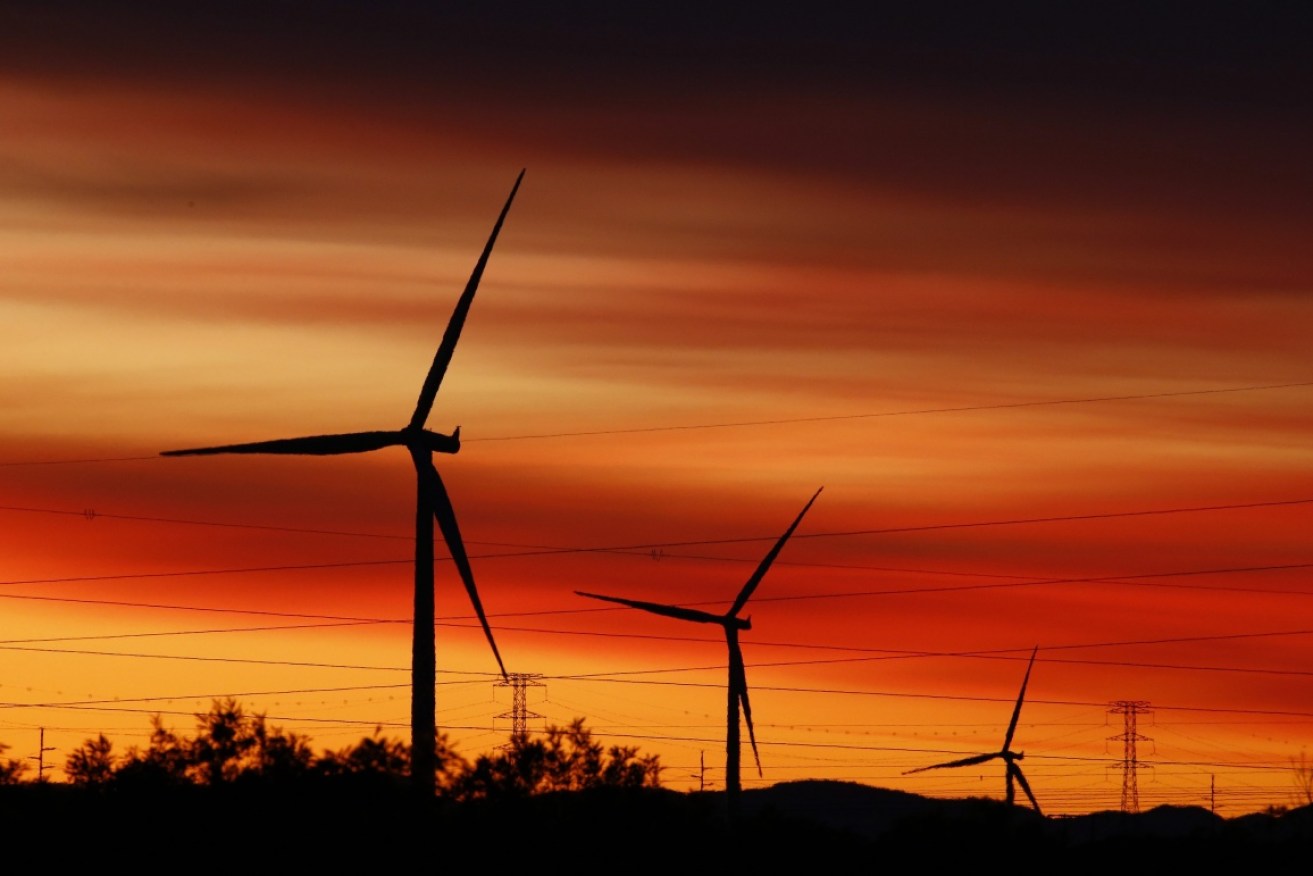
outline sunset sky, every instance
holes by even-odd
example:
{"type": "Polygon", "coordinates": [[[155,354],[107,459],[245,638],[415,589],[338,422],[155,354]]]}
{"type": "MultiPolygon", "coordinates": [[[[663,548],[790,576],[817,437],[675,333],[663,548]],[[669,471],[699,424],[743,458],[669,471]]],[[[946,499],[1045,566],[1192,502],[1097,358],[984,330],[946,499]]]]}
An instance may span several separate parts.
{"type": "MultiPolygon", "coordinates": [[[[1119,808],[1123,786],[1123,701],[1138,701],[1138,802],[1211,805],[1227,817],[1295,801],[1291,760],[1313,755],[1313,185],[1307,12],[1181,20],[1171,13],[1036,12],[1013,20],[919,12],[620,10],[580,3],[567,15],[494,3],[460,15],[405,3],[194,2],[174,16],[60,1],[0,7],[0,740],[10,758],[44,758],[54,780],[72,748],[103,731],[120,751],[146,742],[153,713],[184,734],[213,699],[228,696],[330,750],[375,732],[407,737],[414,472],[403,449],[341,457],[159,457],[172,448],[404,426],[453,306],[518,172],[526,171],[427,426],[461,431],[462,451],[437,457],[507,669],[540,676],[528,695],[532,730],[582,717],[600,740],[661,755],[667,787],[724,786],[726,647],[719,631],[587,600],[576,589],[722,612],[815,490],[825,488],[748,604],[743,646],[763,775],[744,748],[745,788],[804,778],[840,779],[940,796],[1002,796],[1002,764],[902,775],[918,766],[998,749],[1032,648],[1039,650],[1014,745],[1046,814],[1119,808]]],[[[439,540],[437,724],[469,759],[507,741],[511,699],[439,540]]]]}

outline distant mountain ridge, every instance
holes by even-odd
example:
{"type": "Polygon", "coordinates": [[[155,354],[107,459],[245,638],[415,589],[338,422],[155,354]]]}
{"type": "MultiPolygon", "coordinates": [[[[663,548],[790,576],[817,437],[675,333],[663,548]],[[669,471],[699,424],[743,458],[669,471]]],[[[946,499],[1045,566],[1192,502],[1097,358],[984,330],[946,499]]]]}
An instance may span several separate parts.
{"type": "Polygon", "coordinates": [[[1313,805],[1226,819],[1201,806],[1160,806],[1137,813],[1103,811],[1077,816],[1040,816],[1028,807],[1012,806],[993,798],[938,799],[846,781],[801,780],[748,791],[744,799],[744,815],[759,818],[766,814],[812,820],[877,845],[930,837],[943,841],[978,837],[982,831],[992,833],[994,841],[1014,844],[1029,843],[1046,850],[1088,851],[1139,848],[1219,850],[1282,850],[1295,845],[1313,852],[1313,805]]]}

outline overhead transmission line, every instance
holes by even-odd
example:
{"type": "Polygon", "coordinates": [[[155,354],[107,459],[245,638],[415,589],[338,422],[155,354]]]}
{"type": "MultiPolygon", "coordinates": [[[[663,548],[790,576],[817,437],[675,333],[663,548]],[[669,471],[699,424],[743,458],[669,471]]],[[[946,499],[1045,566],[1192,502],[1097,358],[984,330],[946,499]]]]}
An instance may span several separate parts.
{"type": "MultiPolygon", "coordinates": [[[[492,442],[649,433],[750,427],[817,422],[827,422],[909,416],[1113,402],[1224,394],[1307,387],[1313,386],[1313,381],[1296,382],[1133,394],[1050,399],[850,414],[768,419],[761,420],[690,424],[580,431],[462,438],[464,442],[492,442]]],[[[0,467],[87,464],[133,461],[157,461],[162,457],[153,455],[0,462],[0,467]]]]}
{"type": "MultiPolygon", "coordinates": [[[[91,599],[0,594],[0,598],[86,603],[237,614],[246,614],[316,620],[321,623],[267,625],[254,627],[105,634],[85,636],[59,636],[20,640],[0,640],[0,649],[21,650],[20,646],[61,642],[242,632],[262,632],[293,629],[317,629],[346,626],[407,623],[406,619],[331,615],[263,610],[236,609],[91,599]]],[[[1100,581],[1123,583],[1120,579],[1135,579],[1135,574],[1111,578],[1043,579],[995,584],[873,590],[765,598],[761,601],[790,601],[907,594],[1011,586],[1028,586],[1059,583],[1100,581]]],[[[810,664],[858,662],[880,659],[900,659],[907,656],[950,656],[937,652],[910,652],[842,645],[757,641],[755,646],[854,652],[874,651],[887,656],[838,658],[805,662],[810,664]]],[[[578,631],[525,627],[510,627],[503,625],[502,630],[537,634],[700,642],[709,640],[686,636],[643,634],[626,634],[592,630],[578,631]]],[[[1120,643],[1085,643],[1046,646],[1046,650],[1102,647],[1187,641],[1217,640],[1309,634],[1312,630],[1232,634],[1120,643]]],[[[1284,565],[1146,573],[1150,577],[1237,573],[1289,568],[1284,565]]],[[[1260,669],[1230,669],[1223,667],[1186,667],[1156,664],[1103,661],[1067,661],[1184,670],[1249,672],[1265,672],[1260,669]]],[[[578,614],[581,609],[566,609],[493,614],[494,618],[578,614]]],[[[437,625],[462,626],[461,618],[434,620],[437,625]]],[[[1301,675],[1298,671],[1266,670],[1274,674],[1301,675]]],[[[616,608],[588,608],[589,612],[625,610],[616,608]]],[[[47,650],[73,653],[68,649],[41,649],[29,647],[25,650],[47,650]]],[[[113,655],[117,652],[80,652],[113,655]]],[[[1303,591],[1292,591],[1296,595],[1311,595],[1303,591]]],[[[289,665],[307,665],[302,663],[289,661],[289,665]]],[[[707,601],[688,604],[711,604],[707,601]]],[[[795,663],[774,665],[803,665],[795,663]]]]}
{"type": "MultiPolygon", "coordinates": [[[[894,534],[923,531],[1064,522],[1304,505],[1313,503],[1313,498],[1292,499],[1083,514],[1009,519],[796,534],[794,539],[894,534]]],[[[127,573],[0,581],[0,585],[60,583],[131,578],[172,577],[388,565],[413,562],[407,559],[349,561],[303,564],[290,564],[210,570],[189,570],[178,572],[127,573]]],[[[490,560],[554,554],[648,552],[657,548],[735,544],[773,540],[775,536],[645,543],[621,546],[591,547],[566,547],[505,545],[512,547],[528,547],[524,551],[475,555],[472,559],[490,560]]],[[[267,528],[259,525],[223,523],[107,514],[102,516],[142,521],[202,525],[267,528]]],[[[83,516],[85,512],[5,506],[0,506],[0,511],[33,512],[83,516]]],[[[314,530],[291,530],[323,534],[352,535],[356,533],[314,530]]],[[[717,561],[744,562],[741,558],[711,557],[692,557],[717,561]]],[[[893,569],[868,567],[878,571],[914,571],[893,569]]],[[[1299,568],[1301,564],[1291,564],[1285,568],[1299,568]]],[[[844,566],[844,568],[868,568],[860,566],[844,566]]],[[[381,537],[371,533],[368,537],[381,537]]]]}
{"type": "MultiPolygon", "coordinates": [[[[1313,504],[1313,496],[1300,498],[1135,510],[943,523],[906,526],[796,533],[793,539],[895,534],[942,530],[1055,523],[1292,506],[1313,504]]],[[[470,540],[470,544],[526,549],[522,552],[478,555],[470,559],[513,558],[553,554],[646,552],[656,548],[707,546],[775,541],[778,535],[643,543],[607,546],[552,546],[470,540]]],[[[261,530],[349,537],[407,540],[413,536],[242,523],[122,514],[94,511],[91,517],[129,521],[261,530]]],[[[83,518],[88,518],[88,511],[20,506],[0,506],[0,511],[46,514],[83,518]]],[[[382,563],[403,561],[376,561],[382,563]]]]}
{"type": "MultiPolygon", "coordinates": [[[[206,699],[220,699],[236,695],[222,694],[207,694],[141,698],[122,701],[89,701],[83,704],[65,703],[39,704],[44,707],[78,710],[195,717],[194,711],[142,709],[129,707],[124,703],[206,699]]],[[[881,753],[945,753],[945,749],[838,742],[810,742],[791,740],[759,740],[760,745],[783,749],[828,750],[881,753]]],[[[1239,769],[1250,771],[1289,770],[1289,765],[1259,762],[1237,763],[1233,761],[1179,760],[1155,759],[1155,763],[1166,766],[1239,769]]],[[[346,726],[397,727],[409,726],[400,722],[354,719],[336,717],[328,718],[309,716],[264,716],[267,721],[297,722],[346,726]]],[[[628,733],[621,731],[608,731],[607,738],[634,739],[661,742],[684,742],[713,743],[720,740],[710,737],[649,733],[628,733]]],[[[1118,759],[1112,756],[1068,755],[1051,755],[1036,753],[1027,756],[1039,760],[1084,763],[1115,763],[1118,759]]],[[[365,688],[327,688],[266,692],[270,695],[288,695],[344,691],[365,688]]],[[[489,731],[496,728],[482,725],[462,725],[446,724],[444,730],[489,731]]],[[[0,707],[20,705],[0,703],[0,707]]]]}
{"type": "MultiPolygon", "coordinates": [[[[761,662],[752,663],[754,667],[781,668],[927,658],[1010,660],[1009,654],[1021,654],[1024,649],[1004,649],[961,651],[919,651],[798,643],[754,642],[754,647],[786,647],[798,649],[877,652],[876,656],[761,662]]],[[[187,655],[153,654],[62,648],[38,647],[31,644],[0,641],[0,650],[132,658],[377,671],[407,671],[405,667],[187,655]]],[[[1140,640],[1046,644],[1045,651],[1103,649],[1136,646],[1313,635],[1313,629],[1303,629],[1140,640]]],[[[1313,671],[1176,665],[1133,661],[1118,661],[1048,657],[1047,662],[1069,665],[1112,666],[1194,672],[1223,672],[1302,677],[1313,675],[1313,671]]],[[[686,666],[636,670],[619,670],[551,676],[557,680],[641,683],[633,677],[722,670],[724,666],[686,666]]],[[[614,635],[623,637],[709,643],[714,640],[689,637],[609,634],[597,633],[592,635],[614,635]]],[[[703,687],[702,683],[688,683],[659,681],[652,684],[703,687]]],[[[211,631],[186,631],[177,633],[160,633],[148,635],[184,635],[211,631]]],[[[119,636],[100,636],[67,638],[115,638],[119,636]]],[[[240,631],[257,631],[263,628],[248,628],[240,631]]],[[[46,642],[58,642],[61,638],[50,638],[46,642]]]]}
{"type": "MultiPolygon", "coordinates": [[[[267,691],[254,691],[76,700],[23,702],[0,702],[0,708],[12,709],[29,708],[92,708],[112,704],[116,706],[157,701],[236,698],[262,696],[284,696],[301,693],[321,693],[404,689],[408,683],[390,683],[267,691]]],[[[1012,698],[977,695],[930,693],[911,691],[887,691],[844,688],[819,688],[773,685],[758,685],[753,689],[761,692],[815,694],[835,696],[871,697],[977,703],[1012,703],[1012,698]]],[[[1155,701],[1155,711],[1313,719],[1313,712],[1267,709],[1178,705],[1161,705],[1155,701]]],[[[711,682],[637,680],[603,676],[599,674],[567,674],[542,676],[547,681],[575,681],[702,689],[723,689],[723,685],[711,682]]],[[[1106,701],[1035,699],[1027,702],[1053,706],[1103,709],[1107,705],[1106,701]]],[[[443,686],[464,686],[485,684],[498,677],[495,673],[487,673],[487,678],[463,679],[437,682],[443,686]]]]}
{"type": "MultiPolygon", "coordinates": [[[[963,651],[937,651],[879,648],[859,645],[753,640],[754,647],[874,654],[867,656],[818,660],[756,662],[756,666],[780,667],[855,662],[928,658],[964,658],[1002,660],[1015,660],[1024,658],[1025,649],[1006,648],[963,651]]],[[[191,630],[159,631],[13,639],[0,639],[0,649],[22,650],[23,646],[69,642],[198,635],[340,628],[354,626],[410,623],[399,619],[358,619],[350,621],[191,630]]],[[[1094,642],[1045,643],[1045,652],[1116,648],[1134,646],[1175,644],[1313,635],[1311,629],[1302,629],[1094,642]]],[[[1255,673],[1301,676],[1313,675],[1313,670],[1271,670],[1256,668],[1185,666],[1142,662],[1062,658],[1048,656],[1048,662],[1087,665],[1204,671],[1255,673]]],[[[503,631],[553,635],[637,639],[711,644],[720,641],[712,638],[667,634],[644,634],[586,630],[581,631],[499,626],[503,631]]],[[[456,623],[439,619],[434,626],[476,629],[473,623],[456,623]]],[[[691,671],[687,669],[657,669],[642,672],[691,671]]],[[[297,661],[289,665],[315,665],[297,661]]]]}
{"type": "Polygon", "coordinates": [[[682,431],[854,420],[935,414],[972,412],[1052,406],[1156,399],[1306,387],[1313,386],[1313,382],[1293,382],[1288,383],[1137,394],[1085,397],[914,409],[840,415],[830,415],[743,421],[567,432],[545,433],[468,438],[462,440],[487,442],[682,431]]]}
{"type": "MultiPolygon", "coordinates": [[[[1153,579],[1293,570],[1313,567],[1313,563],[1296,563],[1082,577],[1035,578],[1026,576],[927,570],[880,570],[956,576],[1001,577],[1009,580],[988,583],[875,589],[761,597],[757,602],[776,602],[924,594],[1067,584],[1105,583],[1212,591],[1260,592],[1273,595],[1310,596],[1310,591],[1208,585],[1162,584],[1153,579]]],[[[389,619],[252,609],[225,608],[71,597],[0,593],[0,599],[30,600],[80,604],[92,604],[313,619],[349,623],[407,623],[405,619],[389,619]]],[[[190,570],[93,576],[74,576],[51,579],[18,579],[0,581],[0,585],[44,584],[167,577],[183,577],[272,571],[311,570],[356,565],[350,562],[214,570],[190,570]]],[[[538,610],[531,612],[504,612],[488,615],[492,617],[529,617],[621,611],[626,609],[606,607],[538,610]]],[[[689,606],[720,604],[716,599],[682,603],[689,606]]],[[[552,630],[525,629],[529,632],[557,632],[552,630]]],[[[369,566],[382,561],[368,561],[360,564],[369,566]]]]}

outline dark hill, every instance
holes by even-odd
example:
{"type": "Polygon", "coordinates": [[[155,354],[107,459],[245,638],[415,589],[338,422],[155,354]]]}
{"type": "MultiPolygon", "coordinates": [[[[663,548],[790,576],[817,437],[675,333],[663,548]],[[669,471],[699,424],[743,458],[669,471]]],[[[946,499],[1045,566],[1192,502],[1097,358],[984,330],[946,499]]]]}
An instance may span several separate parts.
{"type": "Polygon", "coordinates": [[[982,866],[994,855],[1004,855],[1012,866],[1028,864],[1040,869],[1052,868],[1065,874],[1124,871],[1154,865],[1191,862],[1214,870],[1225,865],[1251,872],[1256,866],[1306,860],[1313,851],[1313,806],[1225,819],[1202,807],[1161,806],[1135,814],[1107,811],[1069,817],[1041,817],[1031,809],[984,798],[937,799],[847,782],[803,781],[783,783],[745,793],[745,812],[756,818],[763,814],[820,821],[828,827],[860,839],[872,849],[899,859],[915,858],[918,865],[982,866]]]}
{"type": "Polygon", "coordinates": [[[1189,864],[1249,872],[1304,862],[1313,850],[1313,807],[1226,820],[1198,807],[1161,807],[1132,815],[1111,811],[1070,818],[1039,816],[1030,809],[983,798],[941,800],[849,782],[801,781],[746,791],[738,820],[727,820],[723,793],[685,793],[659,789],[603,789],[468,803],[419,805],[405,791],[343,786],[152,789],[149,793],[116,793],[54,784],[0,786],[0,821],[12,851],[27,850],[63,867],[178,866],[194,874],[290,868],[334,872],[411,868],[531,869],[539,873],[627,873],[800,868],[805,872],[823,873],[865,867],[981,869],[1064,873],[1149,872],[1149,867],[1189,864]]]}

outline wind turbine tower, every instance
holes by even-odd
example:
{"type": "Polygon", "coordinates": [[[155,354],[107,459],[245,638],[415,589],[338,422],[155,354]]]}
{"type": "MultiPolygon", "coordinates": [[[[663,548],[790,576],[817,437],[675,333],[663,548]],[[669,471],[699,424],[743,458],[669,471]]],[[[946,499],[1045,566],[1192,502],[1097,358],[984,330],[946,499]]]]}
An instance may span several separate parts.
{"type": "Polygon", "coordinates": [[[823,488],[816,491],[786,530],[767,553],[753,574],[740,590],[730,609],[722,615],[676,605],[670,605],[577,591],[581,596],[615,603],[684,621],[711,624],[722,627],[728,649],[726,760],[725,792],[727,810],[731,818],[736,818],[741,790],[740,774],[741,752],[740,720],[746,723],[758,775],[762,775],[749,699],[746,672],[738,633],[751,629],[751,618],[739,616],[755,590],[823,488]]]}
{"type": "Polygon", "coordinates": [[[1036,645],[1029,661],[1004,739],[1000,750],[904,771],[904,776],[935,769],[973,766],[999,758],[1005,765],[1005,787],[1006,801],[1009,806],[1013,805],[1015,798],[1015,785],[1019,784],[1037,814],[1043,814],[1019,763],[1025,757],[1024,752],[1014,751],[1011,747],[1016,730],[1028,683],[1038,650],[1036,645]]]}
{"type": "Polygon", "coordinates": [[[433,453],[454,454],[460,450],[459,425],[449,435],[431,431],[425,426],[491,253],[525,172],[521,169],[464,290],[456,304],[420,390],[416,405],[407,423],[400,429],[317,435],[238,444],[165,451],[160,455],[172,457],[225,454],[337,455],[369,452],[391,447],[404,448],[413,463],[417,483],[412,640],[411,779],[418,794],[431,799],[436,789],[437,745],[436,708],[436,670],[434,568],[434,525],[440,530],[490,646],[502,677],[507,673],[478,594],[451,500],[433,461],[433,453]]]}

